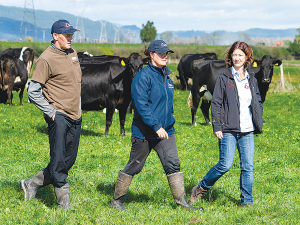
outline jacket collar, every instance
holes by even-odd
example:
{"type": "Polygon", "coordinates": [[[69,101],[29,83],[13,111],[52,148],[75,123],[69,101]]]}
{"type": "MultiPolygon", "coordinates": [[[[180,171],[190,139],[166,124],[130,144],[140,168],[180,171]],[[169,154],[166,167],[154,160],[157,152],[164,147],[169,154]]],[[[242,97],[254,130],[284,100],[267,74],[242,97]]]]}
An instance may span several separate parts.
{"type": "MultiPolygon", "coordinates": [[[[223,72],[224,75],[231,79],[235,79],[234,78],[232,74],[232,68],[231,67],[227,69],[223,72]]],[[[254,73],[250,73],[247,71],[249,75],[249,79],[251,79],[256,75],[254,73]]]]}
{"type": "Polygon", "coordinates": [[[167,67],[166,66],[162,68],[161,67],[157,67],[152,64],[151,63],[149,60],[148,64],[149,68],[155,72],[160,74],[163,75],[168,75],[172,73],[170,69],[167,67]]]}

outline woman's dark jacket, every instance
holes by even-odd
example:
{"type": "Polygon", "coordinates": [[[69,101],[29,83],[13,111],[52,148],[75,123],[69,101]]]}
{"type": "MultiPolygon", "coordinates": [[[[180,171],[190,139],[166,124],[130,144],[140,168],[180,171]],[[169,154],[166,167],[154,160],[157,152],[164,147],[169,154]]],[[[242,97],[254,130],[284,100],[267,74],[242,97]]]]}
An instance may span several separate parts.
{"type": "Polygon", "coordinates": [[[161,127],[165,129],[168,135],[174,134],[174,126],[175,120],[173,116],[173,111],[174,84],[168,75],[172,72],[166,67],[162,68],[154,66],[149,62],[147,67],[145,67],[134,77],[131,87],[131,94],[134,104],[134,116],[132,124],[132,136],[141,139],[158,139],[158,135],[156,133],[161,127]]]}
{"type": "MultiPolygon", "coordinates": [[[[237,89],[236,84],[234,78],[232,74],[232,69],[230,68],[224,72],[219,75],[216,80],[213,96],[211,104],[212,116],[213,132],[219,131],[226,132],[240,132],[239,102],[239,98],[237,89]]],[[[251,91],[252,99],[250,107],[251,108],[252,118],[255,129],[254,133],[262,133],[263,118],[262,120],[263,109],[262,102],[256,78],[254,77],[254,73],[249,73],[249,78],[248,80],[251,91]]]]}

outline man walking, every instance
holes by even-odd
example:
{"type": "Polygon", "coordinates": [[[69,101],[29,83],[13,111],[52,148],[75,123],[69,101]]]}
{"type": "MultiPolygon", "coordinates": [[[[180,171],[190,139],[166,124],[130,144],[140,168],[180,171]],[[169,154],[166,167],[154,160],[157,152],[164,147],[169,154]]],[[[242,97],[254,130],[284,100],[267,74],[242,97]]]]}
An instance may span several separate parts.
{"type": "Polygon", "coordinates": [[[78,150],[81,128],[81,123],[82,119],[80,106],[81,84],[81,70],[76,51],[71,48],[72,36],[77,30],[66,20],[58,20],[52,26],[51,32],[53,39],[50,46],[44,51],[38,59],[35,65],[35,69],[28,91],[28,97],[44,114],[45,120],[48,125],[48,131],[50,147],[50,161],[46,168],[42,170],[34,176],[25,180],[21,180],[20,185],[24,192],[24,199],[29,200],[35,197],[38,188],[51,184],[54,186],[58,206],[67,209],[72,209],[70,202],[70,184],[65,180],[68,176],[68,172],[75,162],[78,150]]]}

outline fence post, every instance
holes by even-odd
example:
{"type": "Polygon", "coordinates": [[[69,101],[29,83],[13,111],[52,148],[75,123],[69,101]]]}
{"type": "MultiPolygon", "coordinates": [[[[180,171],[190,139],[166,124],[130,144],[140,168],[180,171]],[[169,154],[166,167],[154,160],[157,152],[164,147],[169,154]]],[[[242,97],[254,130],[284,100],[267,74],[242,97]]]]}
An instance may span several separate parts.
{"type": "Polygon", "coordinates": [[[283,66],[281,63],[280,67],[281,77],[281,85],[283,89],[285,89],[284,80],[283,70],[283,66]]]}

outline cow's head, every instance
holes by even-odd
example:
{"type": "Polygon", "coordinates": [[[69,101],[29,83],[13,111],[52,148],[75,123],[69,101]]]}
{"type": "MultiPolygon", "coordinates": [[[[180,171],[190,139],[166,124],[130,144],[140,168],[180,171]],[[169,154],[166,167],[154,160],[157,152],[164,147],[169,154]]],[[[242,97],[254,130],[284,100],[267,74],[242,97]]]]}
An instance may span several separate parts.
{"type": "Polygon", "coordinates": [[[277,60],[273,58],[269,55],[266,55],[261,58],[261,70],[263,71],[262,78],[262,82],[265,83],[271,83],[272,78],[273,74],[273,67],[274,65],[279,66],[282,64],[281,60],[277,60]]]}
{"type": "Polygon", "coordinates": [[[258,82],[269,84],[270,84],[272,79],[273,73],[273,66],[279,66],[282,64],[281,60],[277,60],[273,58],[269,55],[265,55],[259,60],[254,60],[252,64],[252,67],[250,72],[252,72],[256,73],[256,77],[258,80],[258,82]]]}
{"type": "Polygon", "coordinates": [[[138,72],[143,68],[143,64],[144,64],[142,56],[138,53],[131,53],[129,57],[127,58],[120,58],[120,61],[123,66],[127,66],[127,68],[130,72],[132,80],[138,72]]]}
{"type": "Polygon", "coordinates": [[[32,49],[28,48],[23,52],[23,56],[22,57],[25,64],[27,65],[28,62],[31,61],[33,62],[34,58],[34,51],[32,49]]]}

